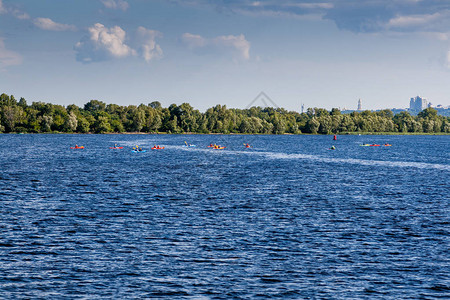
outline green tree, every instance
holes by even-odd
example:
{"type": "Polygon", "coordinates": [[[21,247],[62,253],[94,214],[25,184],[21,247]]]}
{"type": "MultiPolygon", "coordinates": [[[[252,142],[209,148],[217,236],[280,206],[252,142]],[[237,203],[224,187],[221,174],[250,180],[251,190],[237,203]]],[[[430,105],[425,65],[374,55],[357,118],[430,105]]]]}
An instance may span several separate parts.
{"type": "Polygon", "coordinates": [[[83,133],[87,133],[90,132],[90,122],[84,117],[80,115],[81,116],[77,116],[77,132],[83,133]]]}
{"type": "Polygon", "coordinates": [[[320,126],[320,122],[314,117],[308,121],[306,127],[307,132],[315,134],[318,132],[320,126]]]}
{"type": "Polygon", "coordinates": [[[437,112],[437,110],[433,108],[427,108],[418,113],[418,117],[421,118],[426,118],[434,120],[435,119],[438,117],[437,112]]]}
{"type": "Polygon", "coordinates": [[[43,132],[49,132],[51,131],[51,127],[53,123],[53,117],[48,115],[43,115],[45,116],[40,117],[41,123],[40,127],[41,127],[43,132]]]}
{"type": "Polygon", "coordinates": [[[67,132],[73,132],[77,129],[78,123],[77,117],[73,111],[71,111],[68,115],[64,123],[64,131],[67,132]]]}
{"type": "Polygon", "coordinates": [[[89,112],[93,113],[101,111],[105,111],[106,105],[104,102],[97,100],[90,100],[89,102],[84,105],[84,110],[89,112]]]}
{"type": "Polygon", "coordinates": [[[100,114],[94,124],[94,129],[95,133],[107,133],[112,131],[111,126],[109,122],[109,118],[105,116],[101,115],[100,114]]]}
{"type": "Polygon", "coordinates": [[[22,108],[22,107],[13,105],[15,106],[4,106],[2,110],[2,113],[7,133],[8,132],[14,132],[16,125],[25,122],[25,119],[26,115],[22,108]]]}

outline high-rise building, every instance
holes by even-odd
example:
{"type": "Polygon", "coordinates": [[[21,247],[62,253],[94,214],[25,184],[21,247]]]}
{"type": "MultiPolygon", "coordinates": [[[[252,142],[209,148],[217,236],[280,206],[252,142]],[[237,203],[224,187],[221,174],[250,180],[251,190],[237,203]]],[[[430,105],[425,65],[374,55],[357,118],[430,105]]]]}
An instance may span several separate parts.
{"type": "Polygon", "coordinates": [[[417,111],[421,111],[426,108],[427,108],[427,100],[419,96],[415,96],[417,97],[411,98],[410,103],[410,110],[417,111]]]}
{"type": "Polygon", "coordinates": [[[362,106],[361,99],[358,100],[358,105],[357,110],[360,111],[362,110],[362,106]]]}

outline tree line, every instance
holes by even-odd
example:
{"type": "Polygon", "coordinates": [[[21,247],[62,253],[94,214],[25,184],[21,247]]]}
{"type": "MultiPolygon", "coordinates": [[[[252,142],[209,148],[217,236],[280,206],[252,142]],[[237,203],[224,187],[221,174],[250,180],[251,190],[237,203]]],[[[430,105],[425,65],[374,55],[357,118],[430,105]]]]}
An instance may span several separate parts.
{"type": "Polygon", "coordinates": [[[0,94],[0,133],[47,133],[51,132],[72,133],[113,133],[136,132],[155,133],[159,132],[172,133],[217,133],[272,134],[299,134],[303,133],[320,134],[330,134],[362,132],[439,133],[450,133],[450,117],[439,116],[434,108],[428,108],[420,112],[417,116],[413,116],[404,110],[394,116],[391,110],[353,112],[349,114],[341,114],[340,109],[334,108],[330,111],[320,108],[308,108],[306,113],[300,113],[279,108],[265,107],[252,107],[248,109],[231,109],[219,104],[202,112],[185,103],[180,105],[172,104],[165,109],[158,100],[148,104],[122,106],[114,104],[107,104],[98,100],[91,100],[82,107],[72,105],[65,106],[41,102],[33,102],[29,106],[24,98],[17,99],[12,95],[0,94]]]}

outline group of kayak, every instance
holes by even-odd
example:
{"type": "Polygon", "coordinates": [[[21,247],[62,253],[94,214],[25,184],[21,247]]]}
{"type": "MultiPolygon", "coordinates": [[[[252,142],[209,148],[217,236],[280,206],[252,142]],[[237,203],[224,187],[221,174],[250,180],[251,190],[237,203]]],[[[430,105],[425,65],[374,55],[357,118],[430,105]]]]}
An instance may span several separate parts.
{"type": "MultiPolygon", "coordinates": [[[[137,145],[134,147],[133,147],[131,151],[134,152],[147,152],[145,151],[147,150],[143,149],[137,145]]],[[[122,146],[118,146],[116,143],[113,147],[109,147],[109,149],[115,150],[119,150],[125,148],[122,146]]],[[[159,145],[155,145],[150,149],[155,150],[161,150],[166,148],[159,145]]],[[[85,149],[85,147],[84,146],[80,146],[76,145],[72,147],[69,148],[72,149],[85,149]]]]}
{"type": "MultiPolygon", "coordinates": [[[[378,147],[383,146],[388,147],[393,145],[386,143],[382,145],[380,144],[362,144],[359,146],[368,147],[378,147]]],[[[206,147],[216,150],[222,150],[226,148],[225,146],[218,145],[214,143],[213,145],[212,143],[206,147]]],[[[137,146],[133,147],[131,151],[135,153],[142,152],[146,152],[146,150],[136,145],[137,146]]],[[[155,145],[150,149],[155,150],[162,150],[166,148],[164,147],[159,145],[155,145]]],[[[113,147],[109,147],[109,149],[117,150],[125,148],[122,146],[118,146],[116,143],[113,147]]],[[[185,144],[181,147],[198,147],[194,144],[190,144],[185,141],[185,144]]],[[[83,149],[86,147],[82,146],[75,145],[74,147],[70,147],[70,149],[83,149]]],[[[248,143],[244,143],[245,148],[251,148],[251,147],[248,143]]],[[[329,150],[336,150],[336,148],[334,145],[329,148],[329,150]]],[[[336,136],[334,136],[332,140],[336,140],[336,136]]]]}
{"type": "MultiPolygon", "coordinates": [[[[217,150],[221,150],[226,148],[227,147],[215,144],[210,143],[212,144],[206,147],[217,150]]],[[[131,151],[135,153],[140,152],[146,152],[146,150],[137,145],[133,147],[131,151]]],[[[109,147],[109,149],[115,150],[119,150],[125,148],[122,146],[118,146],[116,143],[113,147],[109,147]]],[[[150,149],[155,150],[161,150],[166,148],[164,147],[159,145],[155,145],[150,149]]],[[[190,144],[186,142],[185,143],[182,147],[198,147],[194,144],[190,144]]],[[[83,149],[86,147],[82,146],[75,145],[74,147],[70,147],[70,149],[83,149]]],[[[248,143],[244,143],[245,148],[251,148],[251,147],[248,143]]]]}
{"type": "MultiPolygon", "coordinates": [[[[136,153],[137,152],[147,152],[145,151],[147,150],[143,149],[137,145],[134,147],[133,148],[132,152],[136,153]]],[[[150,148],[153,150],[161,150],[166,148],[159,145],[154,145],[154,146],[150,148]]]]}

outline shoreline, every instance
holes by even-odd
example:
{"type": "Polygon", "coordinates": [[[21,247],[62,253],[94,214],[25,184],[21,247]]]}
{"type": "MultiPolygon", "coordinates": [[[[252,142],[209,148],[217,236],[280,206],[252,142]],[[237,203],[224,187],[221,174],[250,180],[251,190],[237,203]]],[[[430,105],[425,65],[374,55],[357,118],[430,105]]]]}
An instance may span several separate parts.
{"type": "Polygon", "coordinates": [[[439,133],[435,133],[405,132],[407,133],[399,132],[349,132],[325,134],[302,133],[298,134],[289,133],[279,134],[273,134],[251,133],[191,133],[193,132],[185,133],[178,133],[156,132],[146,133],[148,132],[140,132],[104,133],[74,133],[58,132],[36,133],[30,133],[11,132],[7,133],[0,133],[0,135],[33,135],[37,134],[50,135],[59,135],[63,134],[68,135],[241,135],[252,136],[256,135],[275,136],[303,136],[301,135],[310,136],[331,136],[335,135],[339,136],[352,135],[391,135],[404,136],[408,135],[427,136],[441,136],[450,135],[450,133],[441,132],[439,133]]]}

